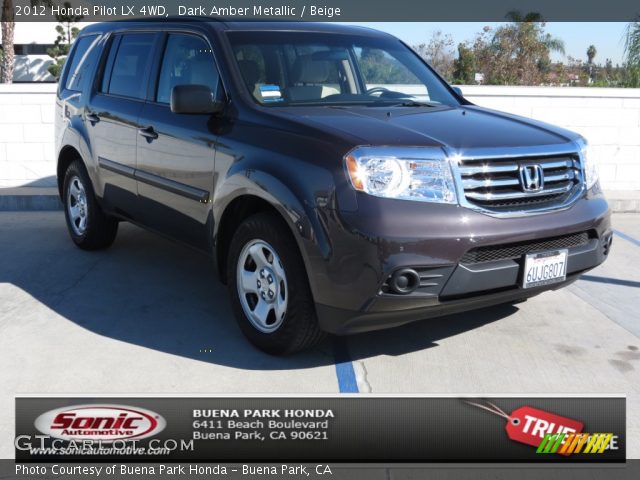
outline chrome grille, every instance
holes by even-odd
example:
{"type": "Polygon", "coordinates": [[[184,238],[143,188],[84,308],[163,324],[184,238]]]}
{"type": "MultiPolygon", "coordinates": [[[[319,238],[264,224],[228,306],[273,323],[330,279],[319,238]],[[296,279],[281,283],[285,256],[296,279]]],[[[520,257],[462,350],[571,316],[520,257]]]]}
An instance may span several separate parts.
{"type": "Polygon", "coordinates": [[[458,170],[462,187],[466,201],[481,208],[498,212],[516,209],[520,210],[552,208],[558,205],[566,204],[582,186],[582,176],[578,154],[540,157],[502,158],[464,158],[458,162],[458,170]],[[540,182],[539,188],[528,191],[524,183],[522,171],[527,168],[535,168],[540,174],[536,177],[540,182]]]}

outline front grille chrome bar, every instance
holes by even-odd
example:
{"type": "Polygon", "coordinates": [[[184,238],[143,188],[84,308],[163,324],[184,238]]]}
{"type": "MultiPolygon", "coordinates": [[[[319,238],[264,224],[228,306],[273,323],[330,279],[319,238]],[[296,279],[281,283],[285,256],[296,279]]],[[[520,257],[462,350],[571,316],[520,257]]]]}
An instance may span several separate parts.
{"type": "Polygon", "coordinates": [[[489,202],[493,200],[498,201],[522,199],[533,197],[557,195],[569,192],[573,187],[573,185],[566,185],[566,186],[554,188],[549,188],[536,192],[531,193],[519,192],[495,193],[480,193],[470,192],[466,194],[467,197],[475,200],[480,200],[489,202]]]}
{"type": "Polygon", "coordinates": [[[523,147],[502,149],[472,150],[461,152],[447,151],[456,181],[460,205],[494,216],[519,216],[568,208],[580,197],[584,190],[581,149],[578,143],[571,142],[563,145],[534,147],[529,149],[523,147]],[[524,184],[531,181],[530,175],[535,172],[538,167],[537,181],[530,186],[524,184]]]}
{"type": "Polygon", "coordinates": [[[484,180],[466,179],[463,178],[462,183],[464,190],[468,190],[484,188],[500,187],[511,186],[516,186],[520,185],[519,179],[494,179],[492,180],[488,179],[484,180]]]}

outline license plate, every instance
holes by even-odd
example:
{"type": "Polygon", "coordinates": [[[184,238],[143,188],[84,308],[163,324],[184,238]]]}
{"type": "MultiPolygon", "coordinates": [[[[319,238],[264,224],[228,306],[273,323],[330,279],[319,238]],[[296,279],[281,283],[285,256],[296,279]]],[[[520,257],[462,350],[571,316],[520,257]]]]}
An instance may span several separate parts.
{"type": "Polygon", "coordinates": [[[547,285],[564,281],[566,277],[568,249],[555,251],[544,252],[529,254],[525,256],[523,281],[523,288],[530,288],[540,286],[547,285]]]}

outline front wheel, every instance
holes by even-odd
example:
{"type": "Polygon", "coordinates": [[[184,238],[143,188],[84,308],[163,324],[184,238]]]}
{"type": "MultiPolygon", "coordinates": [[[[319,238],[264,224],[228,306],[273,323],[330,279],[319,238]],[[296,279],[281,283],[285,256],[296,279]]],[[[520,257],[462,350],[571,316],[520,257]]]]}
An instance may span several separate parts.
{"type": "Polygon", "coordinates": [[[70,236],[77,246],[86,250],[93,250],[106,248],[112,244],[117,234],[118,223],[116,219],[105,214],[98,203],[89,177],[84,166],[80,161],[76,160],[70,164],[65,173],[63,189],[63,199],[66,222],[70,236]]]}
{"type": "Polygon", "coordinates": [[[309,348],[319,342],[324,336],[317,323],[315,308],[301,256],[287,226],[275,213],[258,213],[245,220],[237,229],[232,240],[227,263],[227,281],[236,318],[243,333],[256,346],[269,354],[287,354],[309,348]]]}

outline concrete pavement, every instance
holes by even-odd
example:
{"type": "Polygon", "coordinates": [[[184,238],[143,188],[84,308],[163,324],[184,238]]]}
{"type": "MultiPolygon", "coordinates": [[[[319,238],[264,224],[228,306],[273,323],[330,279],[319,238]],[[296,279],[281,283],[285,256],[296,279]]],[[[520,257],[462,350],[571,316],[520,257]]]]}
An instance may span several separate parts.
{"type": "Polygon", "coordinates": [[[274,358],[256,351],[244,340],[232,318],[226,289],[217,282],[207,257],[124,223],[114,246],[105,252],[88,253],[78,250],[68,238],[62,212],[0,212],[0,399],[0,458],[13,458],[14,396],[21,394],[100,394],[335,393],[341,389],[340,369],[336,369],[336,357],[353,371],[358,391],[378,393],[471,394],[626,394],[628,398],[628,457],[640,459],[640,272],[640,243],[640,214],[615,215],[614,226],[624,237],[616,235],[611,256],[606,263],[569,288],[544,294],[514,307],[499,307],[417,323],[396,329],[327,341],[312,351],[286,358],[274,358]]]}

